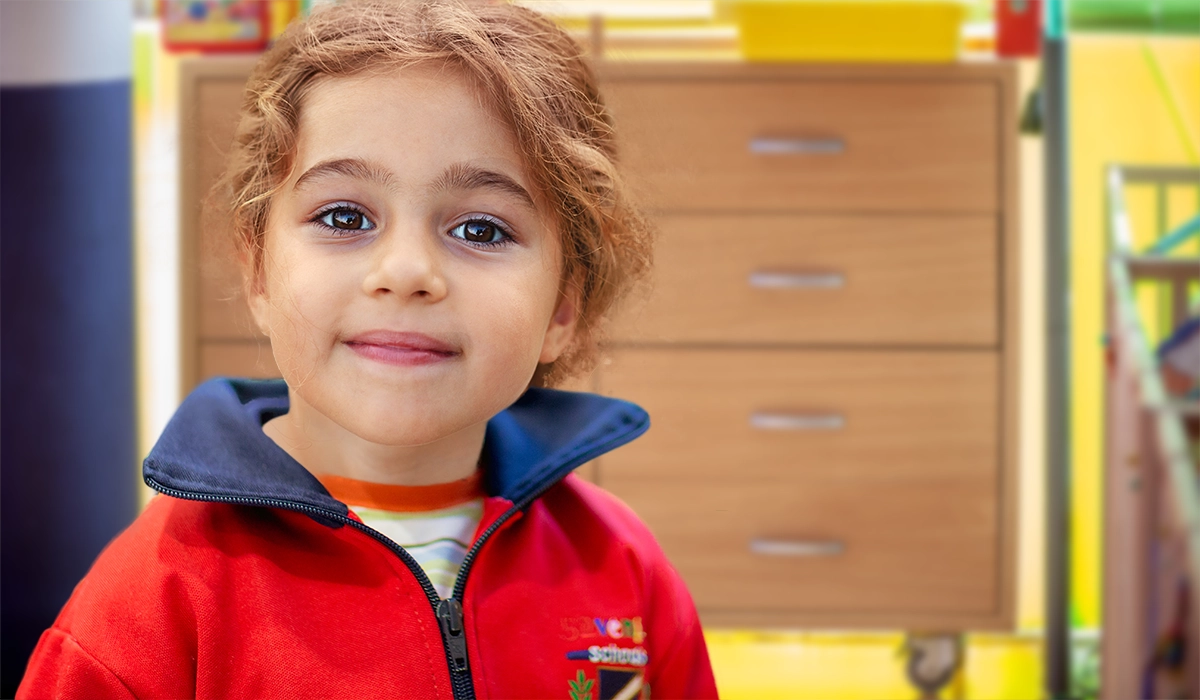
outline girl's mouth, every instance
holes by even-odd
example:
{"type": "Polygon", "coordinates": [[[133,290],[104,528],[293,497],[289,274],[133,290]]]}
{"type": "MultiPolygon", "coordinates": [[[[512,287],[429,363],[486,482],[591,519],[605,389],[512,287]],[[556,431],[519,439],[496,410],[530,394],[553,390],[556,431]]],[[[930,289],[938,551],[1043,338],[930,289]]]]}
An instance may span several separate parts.
{"type": "Polygon", "coordinates": [[[449,342],[420,333],[383,330],[376,330],[357,335],[344,342],[348,347],[363,357],[388,364],[404,366],[425,365],[453,359],[461,355],[461,350],[449,342]]]}

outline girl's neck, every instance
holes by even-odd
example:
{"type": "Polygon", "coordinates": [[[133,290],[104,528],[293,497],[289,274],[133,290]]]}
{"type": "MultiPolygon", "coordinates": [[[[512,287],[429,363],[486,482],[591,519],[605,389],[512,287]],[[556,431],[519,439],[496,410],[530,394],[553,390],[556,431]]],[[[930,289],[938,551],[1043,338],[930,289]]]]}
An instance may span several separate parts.
{"type": "Polygon", "coordinates": [[[309,406],[294,393],[290,392],[290,411],[263,424],[263,432],[305,468],[316,474],[330,474],[369,482],[415,486],[455,481],[470,476],[478,467],[487,422],[471,426],[431,443],[414,446],[383,445],[364,440],[309,406]]]}

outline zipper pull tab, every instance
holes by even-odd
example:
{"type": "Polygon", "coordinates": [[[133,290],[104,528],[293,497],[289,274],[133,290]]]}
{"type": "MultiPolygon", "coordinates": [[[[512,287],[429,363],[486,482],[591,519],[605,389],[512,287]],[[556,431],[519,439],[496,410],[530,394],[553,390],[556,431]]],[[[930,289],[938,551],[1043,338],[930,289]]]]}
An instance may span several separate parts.
{"type": "Polygon", "coordinates": [[[460,673],[468,670],[468,658],[463,623],[462,606],[456,598],[450,598],[441,601],[438,606],[437,614],[443,638],[449,651],[449,656],[452,663],[451,670],[460,673]]]}

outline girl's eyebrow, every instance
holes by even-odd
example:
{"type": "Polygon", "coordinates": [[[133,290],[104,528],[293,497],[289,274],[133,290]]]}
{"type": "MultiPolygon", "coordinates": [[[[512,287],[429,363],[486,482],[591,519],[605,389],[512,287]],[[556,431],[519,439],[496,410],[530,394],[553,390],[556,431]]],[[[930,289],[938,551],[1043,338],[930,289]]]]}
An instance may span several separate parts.
{"type": "Polygon", "coordinates": [[[489,189],[514,196],[530,209],[537,210],[535,202],[528,190],[513,178],[503,173],[476,166],[469,163],[457,163],[448,167],[430,186],[430,191],[489,189]]]}
{"type": "Polygon", "coordinates": [[[319,162],[299,177],[293,187],[294,191],[311,182],[332,176],[343,176],[375,183],[389,189],[395,189],[397,184],[396,178],[389,170],[372,162],[357,158],[338,158],[319,162]]]}
{"type": "MultiPolygon", "coordinates": [[[[430,191],[489,189],[514,196],[530,209],[537,210],[534,199],[527,189],[513,178],[503,173],[467,163],[455,163],[450,166],[429,185],[430,191]]],[[[375,183],[392,190],[396,189],[398,184],[397,178],[388,169],[370,161],[357,158],[337,158],[319,162],[310,168],[298,178],[293,188],[297,190],[308,184],[330,176],[343,176],[375,183]]]]}

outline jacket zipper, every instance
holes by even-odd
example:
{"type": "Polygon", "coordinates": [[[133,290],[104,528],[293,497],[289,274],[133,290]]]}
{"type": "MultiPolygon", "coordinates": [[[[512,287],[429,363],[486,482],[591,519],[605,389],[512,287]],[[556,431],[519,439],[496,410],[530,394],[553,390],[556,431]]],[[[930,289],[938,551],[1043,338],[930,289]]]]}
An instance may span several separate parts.
{"type": "Polygon", "coordinates": [[[507,520],[550,488],[551,484],[532,495],[513,505],[483,531],[466,554],[460,568],[450,597],[439,604],[438,613],[446,643],[453,691],[456,700],[474,700],[475,696],[473,685],[467,662],[467,653],[465,637],[462,631],[462,602],[465,590],[466,579],[480,548],[507,520]],[[461,654],[461,666],[456,664],[455,653],[461,654]],[[457,625],[458,630],[457,634],[453,631],[457,625]]]}
{"type": "Polygon", "coordinates": [[[178,490],[162,485],[151,477],[145,477],[146,484],[166,495],[186,500],[214,502],[277,508],[316,515],[348,525],[362,531],[386,546],[400,558],[422,586],[433,611],[438,620],[455,700],[476,700],[469,666],[461,602],[468,566],[481,544],[521,507],[514,505],[482,533],[465,557],[451,598],[442,601],[418,562],[405,550],[389,538],[365,524],[333,511],[290,501],[257,497],[219,496],[178,490]]]}

